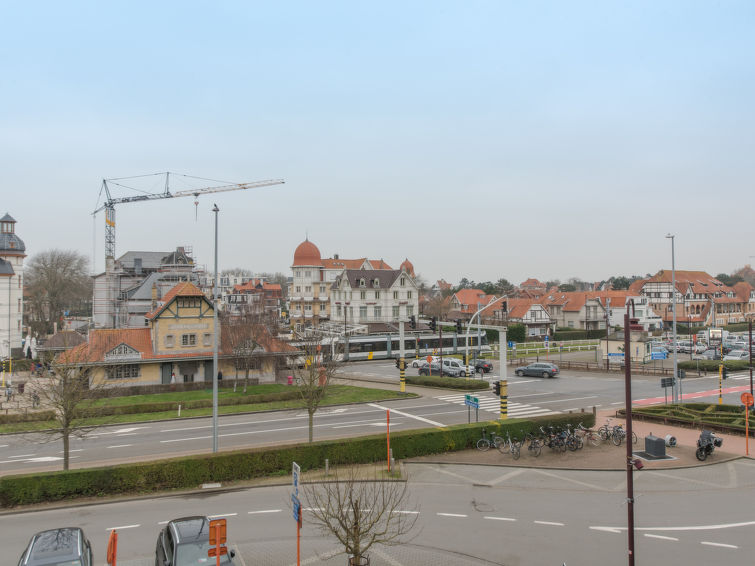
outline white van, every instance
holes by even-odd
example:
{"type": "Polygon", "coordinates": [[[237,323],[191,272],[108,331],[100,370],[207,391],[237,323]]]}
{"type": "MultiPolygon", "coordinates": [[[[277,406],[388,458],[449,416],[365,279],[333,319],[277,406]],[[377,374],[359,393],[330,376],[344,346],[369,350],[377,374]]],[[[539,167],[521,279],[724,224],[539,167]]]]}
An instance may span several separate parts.
{"type": "Polygon", "coordinates": [[[455,358],[443,358],[443,364],[444,370],[452,375],[457,375],[460,377],[465,377],[469,375],[474,375],[474,368],[471,366],[466,366],[459,360],[455,358]]]}

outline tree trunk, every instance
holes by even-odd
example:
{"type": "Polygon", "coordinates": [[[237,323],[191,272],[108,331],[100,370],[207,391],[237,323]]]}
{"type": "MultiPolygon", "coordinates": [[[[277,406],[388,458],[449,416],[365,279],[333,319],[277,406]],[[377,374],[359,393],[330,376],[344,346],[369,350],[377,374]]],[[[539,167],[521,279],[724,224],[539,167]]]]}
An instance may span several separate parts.
{"type": "Polygon", "coordinates": [[[309,410],[308,415],[308,420],[309,438],[309,442],[312,443],[313,441],[313,420],[314,412],[309,410]]]}
{"type": "Polygon", "coordinates": [[[64,431],[62,436],[63,444],[63,450],[64,458],[63,467],[64,471],[70,470],[69,469],[70,436],[68,431],[64,431]]]}

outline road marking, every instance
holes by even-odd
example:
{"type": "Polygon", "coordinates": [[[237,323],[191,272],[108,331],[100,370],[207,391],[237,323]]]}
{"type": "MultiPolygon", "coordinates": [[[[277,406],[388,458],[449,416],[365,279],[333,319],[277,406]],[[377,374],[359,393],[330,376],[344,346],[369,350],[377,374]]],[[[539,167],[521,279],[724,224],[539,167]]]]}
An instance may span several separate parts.
{"type": "Polygon", "coordinates": [[[134,446],[131,444],[125,444],[123,445],[117,445],[109,446],[106,448],[122,448],[134,446]]]}
{"type": "Polygon", "coordinates": [[[596,395],[592,396],[591,396],[576,398],[562,399],[550,401],[542,401],[538,404],[554,403],[570,401],[579,400],[589,399],[599,397],[596,395]]]}
{"type": "Polygon", "coordinates": [[[106,531],[120,530],[140,527],[140,524],[132,524],[134,525],[129,525],[114,527],[106,528],[106,531]]]}
{"type": "Polygon", "coordinates": [[[259,514],[276,513],[281,512],[281,509],[271,509],[269,510],[249,511],[248,514],[259,514]]]}
{"type": "Polygon", "coordinates": [[[401,514],[419,514],[419,511],[415,511],[399,510],[400,511],[396,511],[396,513],[401,514]]]}
{"type": "Polygon", "coordinates": [[[725,548],[738,549],[739,547],[734,545],[719,543],[709,542],[705,541],[701,541],[701,544],[704,545],[719,547],[725,548]]]}
{"type": "Polygon", "coordinates": [[[617,534],[621,534],[621,529],[620,527],[616,528],[612,527],[606,527],[590,526],[589,529],[594,530],[596,530],[604,532],[609,532],[617,534]]]}
{"type": "Polygon", "coordinates": [[[539,521],[533,521],[533,523],[537,524],[553,526],[565,526],[564,523],[557,522],[539,521]]]}
{"type": "Polygon", "coordinates": [[[488,520],[507,521],[514,522],[518,519],[513,518],[501,517],[489,516],[484,516],[483,518],[488,520]]]}
{"type": "Polygon", "coordinates": [[[446,426],[444,424],[407,413],[393,409],[388,408],[380,405],[370,403],[369,406],[384,410],[390,410],[392,413],[421,421],[434,426],[442,428],[446,426]]]}
{"type": "Polygon", "coordinates": [[[435,513],[439,516],[452,517],[461,518],[465,518],[469,515],[463,514],[443,513],[437,512],[439,513],[435,513]]]}
{"type": "Polygon", "coordinates": [[[23,458],[32,457],[36,455],[34,454],[27,454],[23,455],[20,455],[8,456],[8,458],[23,458]]]}
{"type": "Polygon", "coordinates": [[[236,516],[239,514],[237,513],[229,513],[227,514],[222,514],[208,515],[209,520],[210,519],[214,519],[227,517],[236,516]]]}
{"type": "Polygon", "coordinates": [[[0,448],[8,447],[10,445],[0,445],[0,448]]]}
{"type": "Polygon", "coordinates": [[[673,541],[678,541],[679,539],[678,538],[665,536],[646,533],[645,532],[644,536],[650,538],[673,541]]]}
{"type": "MultiPolygon", "coordinates": [[[[750,521],[748,522],[721,524],[671,527],[635,527],[635,531],[687,531],[710,530],[717,530],[755,525],[755,521],[750,521]]],[[[612,532],[626,531],[626,527],[613,527],[591,526],[590,529],[607,531],[612,532]]]]}

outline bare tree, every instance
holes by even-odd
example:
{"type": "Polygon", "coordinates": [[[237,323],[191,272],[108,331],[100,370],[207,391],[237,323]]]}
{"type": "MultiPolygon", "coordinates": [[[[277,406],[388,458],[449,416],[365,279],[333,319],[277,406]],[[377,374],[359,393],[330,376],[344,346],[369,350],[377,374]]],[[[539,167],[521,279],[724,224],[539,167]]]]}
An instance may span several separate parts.
{"type": "Polygon", "coordinates": [[[85,316],[89,314],[92,295],[92,281],[88,274],[88,258],[75,251],[53,249],[41,252],[32,257],[25,271],[25,289],[28,293],[29,319],[30,325],[36,334],[44,334],[53,331],[53,323],[59,321],[65,310],[74,311],[85,316]]]}
{"type": "Polygon", "coordinates": [[[302,344],[303,367],[297,367],[294,371],[299,391],[304,402],[308,413],[308,433],[309,443],[313,442],[313,422],[314,416],[327,392],[332,378],[337,368],[338,364],[327,347],[323,348],[320,337],[313,332],[304,336],[302,344]]]}
{"type": "Polygon", "coordinates": [[[233,355],[236,372],[235,379],[238,379],[238,370],[244,371],[244,393],[246,393],[251,370],[259,370],[270,357],[260,343],[262,334],[269,335],[269,331],[266,326],[267,321],[264,314],[247,312],[243,314],[230,316],[223,314],[222,324],[224,340],[227,339],[233,355]]]}
{"type": "Polygon", "coordinates": [[[434,316],[443,321],[450,310],[450,301],[445,297],[439,295],[429,299],[424,308],[424,314],[427,316],[434,316]]]}
{"type": "MultiPolygon", "coordinates": [[[[30,395],[38,396],[37,400],[41,406],[53,412],[55,425],[43,433],[52,441],[60,439],[63,443],[63,469],[68,471],[70,456],[70,437],[82,438],[104,424],[82,426],[77,421],[81,416],[85,404],[93,399],[107,394],[107,388],[104,382],[92,383],[92,367],[85,365],[87,344],[83,344],[73,349],[64,352],[54,359],[49,369],[42,378],[36,381],[31,389],[30,395]]],[[[105,373],[123,371],[116,365],[104,369],[105,373]]]]}
{"type": "Polygon", "coordinates": [[[418,514],[409,497],[407,481],[386,480],[376,477],[364,479],[359,477],[358,468],[350,467],[344,473],[342,478],[337,472],[333,481],[303,484],[303,493],[315,525],[324,533],[333,535],[350,555],[349,564],[355,566],[369,563],[365,554],[374,545],[395,545],[407,542],[417,520],[418,514]]]}

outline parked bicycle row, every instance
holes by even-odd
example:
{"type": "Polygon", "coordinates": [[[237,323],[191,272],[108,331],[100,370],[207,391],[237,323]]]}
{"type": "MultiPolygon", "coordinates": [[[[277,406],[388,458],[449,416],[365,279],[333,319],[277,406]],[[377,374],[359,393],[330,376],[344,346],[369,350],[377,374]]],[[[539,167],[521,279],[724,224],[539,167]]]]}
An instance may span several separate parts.
{"type": "MultiPolygon", "coordinates": [[[[505,432],[505,437],[497,435],[488,435],[486,429],[482,429],[482,437],[478,440],[476,445],[479,450],[486,451],[492,448],[496,448],[503,454],[511,454],[514,459],[518,459],[525,448],[529,454],[538,457],[544,448],[557,452],[576,451],[583,448],[586,442],[593,446],[597,446],[610,440],[615,446],[621,446],[627,438],[627,434],[622,424],[612,425],[609,418],[602,426],[595,430],[585,428],[581,422],[573,429],[571,424],[567,424],[562,427],[546,426],[540,426],[538,432],[527,432],[522,430],[512,438],[510,430],[505,432]]],[[[638,440],[636,433],[632,432],[632,443],[636,444],[638,440]]]]}

